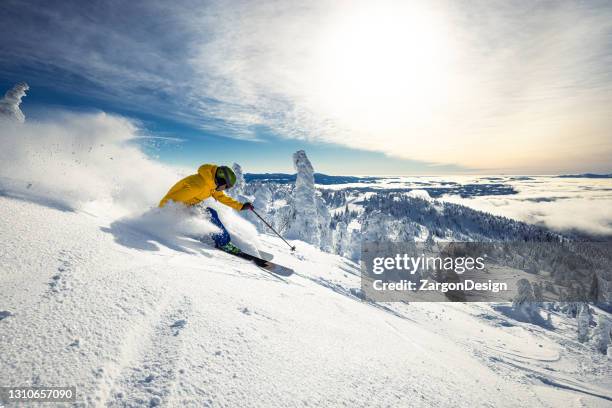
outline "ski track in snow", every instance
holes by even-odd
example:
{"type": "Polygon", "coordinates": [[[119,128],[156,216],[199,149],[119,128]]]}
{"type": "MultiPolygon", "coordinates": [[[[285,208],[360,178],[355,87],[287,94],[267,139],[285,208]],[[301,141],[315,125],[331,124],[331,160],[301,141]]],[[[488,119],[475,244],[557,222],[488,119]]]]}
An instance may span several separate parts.
{"type": "Polygon", "coordinates": [[[181,253],[155,244],[139,249],[119,244],[104,229],[112,220],[0,196],[0,227],[2,272],[0,286],[0,385],[77,386],[78,402],[54,405],[70,407],[299,407],[313,406],[380,407],[390,406],[413,407],[610,407],[612,402],[610,364],[575,341],[573,321],[560,315],[553,316],[555,331],[515,321],[486,304],[386,303],[377,304],[361,301],[356,290],[360,285],[357,265],[335,255],[325,254],[306,244],[298,243],[298,254],[291,254],[273,237],[262,236],[262,249],[275,255],[274,261],[295,268],[295,276],[280,280],[245,261],[209,248],[198,254],[181,253]]]}
{"type": "Polygon", "coordinates": [[[177,367],[182,357],[182,341],[181,332],[187,324],[191,307],[191,300],[184,297],[174,304],[168,305],[168,298],[144,324],[134,329],[124,347],[120,364],[115,371],[118,375],[110,378],[112,384],[108,389],[108,393],[99,399],[101,404],[112,407],[131,406],[159,406],[163,400],[167,406],[171,402],[166,399],[171,395],[174,385],[181,373],[177,367]]]}

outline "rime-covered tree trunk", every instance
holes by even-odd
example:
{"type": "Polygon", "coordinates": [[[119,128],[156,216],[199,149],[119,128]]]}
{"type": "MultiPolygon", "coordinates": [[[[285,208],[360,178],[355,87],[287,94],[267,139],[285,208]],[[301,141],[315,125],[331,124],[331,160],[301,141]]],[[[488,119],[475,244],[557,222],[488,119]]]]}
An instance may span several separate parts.
{"type": "MultiPolygon", "coordinates": [[[[254,196],[253,204],[257,212],[262,216],[269,219],[274,223],[274,215],[271,210],[272,196],[272,192],[269,186],[258,183],[254,196]]],[[[256,227],[261,232],[269,232],[268,227],[254,214],[249,210],[246,215],[246,216],[256,227]]]]}
{"type": "Polygon", "coordinates": [[[245,191],[245,182],[242,169],[240,165],[237,163],[233,163],[232,168],[236,176],[236,182],[232,190],[233,195],[240,196],[238,195],[243,195],[245,191]]]}
{"type": "Polygon", "coordinates": [[[515,311],[521,314],[530,318],[532,317],[534,313],[537,313],[535,305],[535,301],[533,288],[530,282],[526,279],[521,279],[517,281],[517,294],[513,301],[513,307],[515,311]]]}
{"type": "Polygon", "coordinates": [[[0,118],[4,118],[22,123],[25,121],[25,117],[20,108],[22,98],[26,95],[26,91],[29,90],[29,86],[24,82],[22,82],[17,84],[5,93],[4,97],[0,99],[0,118]]]}
{"type": "Polygon", "coordinates": [[[318,247],[321,243],[321,234],[314,182],[314,171],[312,165],[303,150],[299,150],[293,156],[294,166],[297,174],[294,191],[293,208],[293,218],[287,234],[289,238],[302,240],[318,247]]]}
{"type": "Polygon", "coordinates": [[[584,303],[581,306],[577,316],[577,329],[578,335],[577,337],[579,342],[583,343],[588,341],[589,335],[589,328],[590,316],[588,304],[584,303]]]}
{"type": "Polygon", "coordinates": [[[598,322],[595,335],[595,340],[596,346],[599,352],[605,355],[608,354],[608,348],[610,344],[611,340],[610,335],[610,324],[606,316],[600,313],[598,317],[598,322]]]}
{"type": "Polygon", "coordinates": [[[320,235],[320,242],[319,247],[324,251],[330,252],[332,249],[332,232],[330,228],[331,216],[328,208],[322,198],[317,196],[316,199],[317,210],[320,235]]]}
{"type": "Polygon", "coordinates": [[[351,230],[348,241],[349,243],[347,256],[353,261],[357,262],[361,259],[362,236],[361,231],[357,230],[351,230]]]}
{"type": "Polygon", "coordinates": [[[253,204],[258,211],[258,212],[267,213],[272,199],[272,192],[267,185],[260,185],[256,191],[254,199],[253,204]]]}
{"type": "Polygon", "coordinates": [[[336,225],[333,236],[333,252],[341,256],[345,256],[349,245],[349,236],[346,223],[340,220],[336,225]]]}

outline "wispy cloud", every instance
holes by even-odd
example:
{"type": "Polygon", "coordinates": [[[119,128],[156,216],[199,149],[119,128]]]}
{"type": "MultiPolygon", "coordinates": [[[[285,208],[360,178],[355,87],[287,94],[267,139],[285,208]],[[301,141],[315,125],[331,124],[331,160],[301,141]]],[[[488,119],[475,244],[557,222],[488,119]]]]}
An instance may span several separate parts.
{"type": "Polygon", "coordinates": [[[13,79],[32,73],[27,79],[112,102],[225,134],[229,137],[255,139],[261,127],[287,138],[331,142],[405,158],[484,169],[515,172],[610,171],[612,84],[612,5],[606,1],[580,2],[474,1],[456,2],[341,1],[321,2],[177,2],[82,3],[61,2],[43,7],[23,1],[5,1],[0,6],[3,17],[0,26],[0,75],[13,79]]]}
{"type": "Polygon", "coordinates": [[[164,136],[140,135],[142,136],[137,136],[132,139],[136,140],[140,140],[138,139],[147,140],[158,140],[166,142],[177,143],[181,143],[185,141],[185,139],[176,137],[164,136]]]}

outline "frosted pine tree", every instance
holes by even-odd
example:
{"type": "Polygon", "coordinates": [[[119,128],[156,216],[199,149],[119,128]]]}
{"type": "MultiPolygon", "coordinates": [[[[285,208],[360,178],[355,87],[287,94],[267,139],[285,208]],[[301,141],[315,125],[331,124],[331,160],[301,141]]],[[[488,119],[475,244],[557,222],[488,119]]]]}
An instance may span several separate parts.
{"type": "MultiPolygon", "coordinates": [[[[253,204],[257,212],[261,215],[271,220],[274,220],[275,216],[271,211],[272,191],[268,185],[256,183],[254,187],[254,195],[253,204]]],[[[268,230],[264,223],[254,214],[250,210],[245,215],[247,219],[253,223],[260,232],[268,233],[268,230]]]]}
{"type": "Polygon", "coordinates": [[[589,337],[589,329],[590,317],[589,308],[587,304],[583,302],[580,307],[577,317],[577,323],[578,341],[582,343],[587,342],[589,337]]]}
{"type": "Polygon", "coordinates": [[[321,242],[319,220],[314,182],[314,171],[312,165],[303,150],[299,150],[293,156],[294,166],[297,173],[295,185],[293,192],[294,197],[293,202],[293,216],[288,231],[287,236],[292,239],[299,239],[312,244],[318,247],[321,242]]]}
{"type": "Polygon", "coordinates": [[[379,211],[376,211],[369,214],[363,221],[361,231],[363,240],[370,242],[380,242],[392,240],[393,231],[389,228],[393,218],[379,211]]]}
{"type": "Polygon", "coordinates": [[[596,346],[599,352],[605,355],[608,353],[608,348],[610,344],[611,340],[610,333],[610,325],[608,320],[606,316],[600,313],[598,317],[598,322],[596,330],[594,337],[596,346]]]}
{"type": "Polygon", "coordinates": [[[318,219],[320,235],[320,240],[319,247],[324,251],[330,252],[332,249],[332,231],[330,227],[331,220],[331,216],[328,208],[326,204],[322,198],[317,196],[316,200],[318,219]]]}
{"type": "Polygon", "coordinates": [[[287,231],[291,223],[292,218],[293,214],[293,210],[292,206],[288,205],[284,205],[274,210],[274,215],[273,220],[274,228],[282,234],[286,234],[287,231]]]}
{"type": "Polygon", "coordinates": [[[341,221],[336,224],[333,236],[333,252],[341,256],[346,256],[349,245],[349,238],[350,238],[346,223],[341,221]]]}
{"type": "Polygon", "coordinates": [[[348,245],[347,250],[345,256],[354,261],[357,262],[361,259],[362,239],[362,235],[360,230],[353,229],[348,231],[349,235],[348,236],[348,245]]]}
{"type": "Polygon", "coordinates": [[[531,284],[528,280],[523,278],[517,281],[517,294],[513,301],[513,307],[516,312],[525,316],[529,318],[533,317],[537,313],[537,309],[535,306],[535,300],[533,288],[531,284]]]}
{"type": "Polygon", "coordinates": [[[253,204],[257,210],[261,210],[257,212],[267,213],[272,200],[272,192],[269,186],[263,184],[259,185],[255,193],[254,198],[253,204]]]}
{"type": "Polygon", "coordinates": [[[0,118],[5,118],[22,123],[25,121],[25,117],[20,108],[22,98],[26,95],[26,91],[29,90],[29,86],[24,82],[22,82],[17,84],[7,91],[2,99],[0,99],[0,118]]]}
{"type": "Polygon", "coordinates": [[[237,197],[239,195],[243,195],[245,192],[245,182],[242,169],[240,165],[237,163],[233,163],[232,168],[236,176],[236,182],[233,188],[232,189],[233,195],[234,193],[237,197]]]}

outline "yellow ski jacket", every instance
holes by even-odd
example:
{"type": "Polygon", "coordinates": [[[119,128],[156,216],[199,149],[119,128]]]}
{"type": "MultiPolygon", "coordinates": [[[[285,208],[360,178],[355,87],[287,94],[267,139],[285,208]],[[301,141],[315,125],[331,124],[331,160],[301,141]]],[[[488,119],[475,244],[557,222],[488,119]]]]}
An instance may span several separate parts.
{"type": "Polygon", "coordinates": [[[216,190],[215,174],[218,166],[213,164],[205,164],[200,166],[197,173],[184,178],[176,183],[168,192],[159,203],[159,207],[163,207],[169,200],[182,203],[189,206],[195,205],[212,196],[213,198],[222,203],[237,210],[241,210],[243,204],[224,194],[224,192],[216,190]]]}

